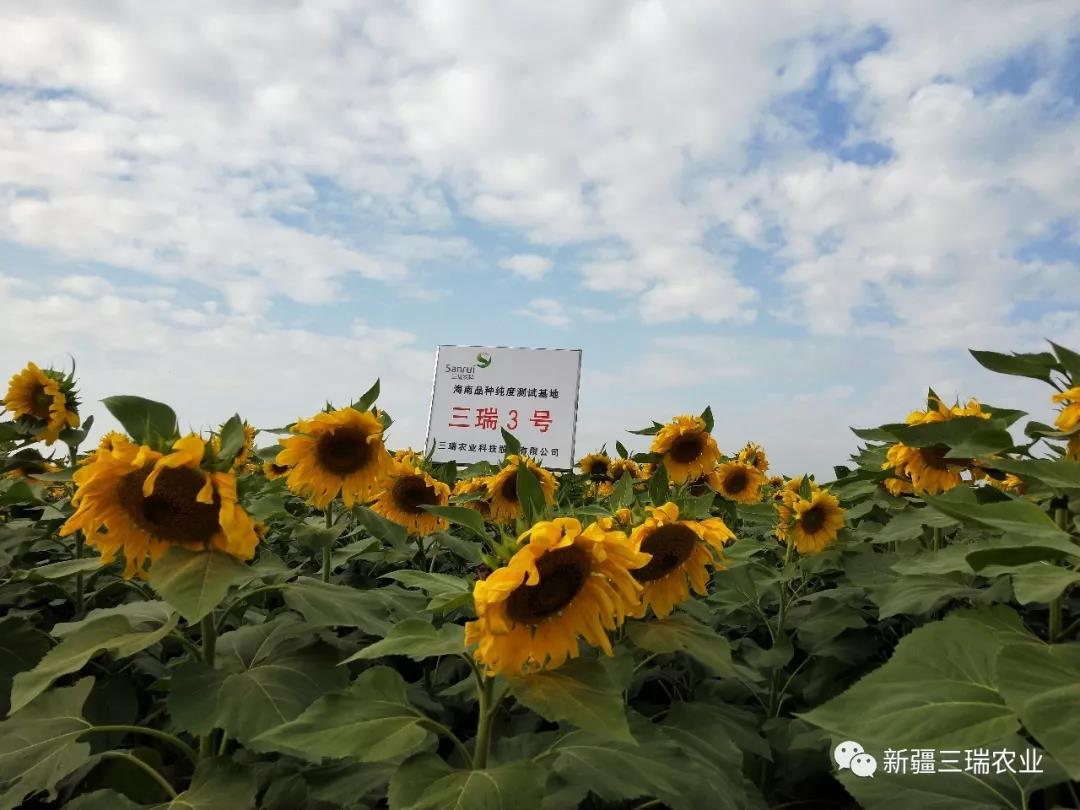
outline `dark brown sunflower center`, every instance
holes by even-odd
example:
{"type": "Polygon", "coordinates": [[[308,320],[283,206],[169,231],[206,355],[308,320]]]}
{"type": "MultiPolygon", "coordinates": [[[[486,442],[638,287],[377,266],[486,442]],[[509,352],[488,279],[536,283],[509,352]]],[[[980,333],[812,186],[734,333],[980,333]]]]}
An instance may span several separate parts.
{"type": "Polygon", "coordinates": [[[143,495],[142,487],[151,470],[147,467],[127,474],[119,483],[117,495],[120,505],[140,529],[166,542],[207,544],[220,529],[219,517],[220,499],[215,492],[212,505],[198,502],[196,496],[206,483],[203,476],[195,470],[188,468],[168,468],[161,472],[155,483],[154,492],[148,497],[143,495]]]}
{"type": "Polygon", "coordinates": [[[728,474],[725,478],[724,483],[726,490],[733,494],[738,494],[744,491],[749,485],[749,477],[747,473],[744,469],[736,469],[728,474]]]}
{"type": "Polygon", "coordinates": [[[45,391],[44,386],[39,383],[35,385],[31,398],[31,412],[37,419],[46,420],[50,417],[50,407],[52,404],[52,397],[45,391]]]}
{"type": "Polygon", "coordinates": [[[517,478],[516,471],[512,474],[508,475],[501,485],[499,491],[502,497],[511,502],[518,502],[517,487],[517,478]]]}
{"type": "Polygon", "coordinates": [[[270,469],[275,475],[283,475],[289,471],[289,467],[285,465],[281,465],[272,463],[271,462],[270,469]]]}
{"type": "Polygon", "coordinates": [[[586,552],[574,545],[545,554],[537,560],[540,582],[534,586],[522,585],[510,594],[507,600],[507,613],[510,619],[517,623],[535,625],[558,613],[570,604],[583,587],[590,573],[590,559],[586,552]]]}
{"type": "Polygon", "coordinates": [[[827,517],[825,509],[819,506],[815,506],[803,513],[801,517],[801,522],[804,532],[815,533],[821,529],[824,525],[827,517]]]}
{"type": "Polygon", "coordinates": [[[668,454],[673,460],[679,463],[690,463],[699,457],[705,446],[703,435],[695,433],[679,436],[671,445],[668,454]]]}
{"type": "Polygon", "coordinates": [[[600,461],[596,461],[591,465],[590,474],[597,477],[607,477],[609,470],[609,466],[606,462],[600,461]]]}
{"type": "Polygon", "coordinates": [[[316,456],[321,467],[335,475],[346,476],[358,471],[367,465],[374,457],[374,450],[367,440],[367,434],[357,428],[341,428],[319,437],[316,447],[316,456]]]}
{"type": "Polygon", "coordinates": [[[702,477],[697,479],[690,484],[689,489],[690,494],[696,497],[703,495],[710,490],[706,478],[702,477]]]}
{"type": "Polygon", "coordinates": [[[391,489],[391,493],[395,506],[399,509],[410,514],[423,514],[422,505],[438,505],[438,497],[434,488],[420,475],[408,475],[397,479],[391,489]]]}
{"type": "Polygon", "coordinates": [[[679,567],[690,557],[698,540],[697,535],[689,528],[681,524],[667,524],[656,529],[645,539],[641,546],[641,551],[651,554],[652,558],[647,565],[631,572],[638,581],[647,582],[662,578],[679,567]]]}
{"type": "Polygon", "coordinates": [[[941,471],[949,469],[944,458],[949,449],[945,447],[929,447],[927,448],[922,448],[920,452],[925,463],[933,469],[941,471]]]}

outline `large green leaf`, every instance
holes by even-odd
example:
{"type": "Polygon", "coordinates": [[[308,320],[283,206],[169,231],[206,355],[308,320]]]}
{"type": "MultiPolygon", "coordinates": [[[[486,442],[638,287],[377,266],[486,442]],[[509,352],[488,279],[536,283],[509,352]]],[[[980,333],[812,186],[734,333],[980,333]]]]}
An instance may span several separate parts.
{"type": "Polygon", "coordinates": [[[231,586],[249,578],[252,573],[248,566],[231,556],[216,550],[194,551],[175,546],[169,548],[160,559],[155,560],[150,572],[150,585],[162,598],[175,608],[190,623],[196,623],[216,608],[231,586]]]}
{"type": "Polygon", "coordinates": [[[675,614],[666,619],[654,619],[647,621],[631,621],[626,624],[627,634],[638,647],[653,653],[664,653],[683,652],[704,665],[712,674],[720,676],[732,676],[731,647],[729,641],[711,628],[682,614],[675,614]]]}
{"type": "Polygon", "coordinates": [[[1015,474],[1023,478],[1028,478],[1040,481],[1048,486],[1058,488],[1080,488],[1080,462],[1061,459],[1057,460],[1035,459],[1007,459],[990,458],[982,460],[984,466],[1015,474]]]}
{"type": "Polygon", "coordinates": [[[483,518],[475,509],[459,506],[432,506],[422,506],[427,511],[452,523],[468,529],[483,541],[490,541],[483,518]]]}
{"type": "Polygon", "coordinates": [[[296,718],[316,700],[325,694],[343,689],[347,684],[347,671],[337,666],[338,654],[331,646],[312,640],[310,627],[294,619],[286,618],[254,626],[246,626],[221,636],[217,646],[218,669],[213,669],[200,662],[188,662],[178,669],[171,682],[168,703],[171,715],[182,728],[194,734],[205,734],[214,728],[222,728],[230,736],[248,745],[260,734],[296,718]]]}
{"type": "Polygon", "coordinates": [[[118,612],[93,614],[65,635],[59,644],[47,653],[32,670],[20,673],[14,677],[11,698],[12,711],[17,711],[46,690],[53,681],[64,675],[78,671],[97,654],[108,651],[119,657],[130,656],[158,642],[172,631],[178,620],[177,614],[166,606],[159,603],[145,603],[140,617],[118,612]]]}
{"type": "Polygon", "coordinates": [[[1057,560],[1080,556],[1080,548],[1064,533],[1059,536],[1050,535],[1033,537],[1022,533],[1012,533],[1003,537],[985,539],[979,543],[970,545],[967,560],[974,571],[981,572],[990,566],[1019,566],[1046,560],[1057,560]]]}
{"type": "Polygon", "coordinates": [[[151,810],[255,810],[256,785],[252,769],[234,764],[222,758],[201,761],[197,767],[189,787],[171,801],[156,806],[151,810]]]}
{"type": "Polygon", "coordinates": [[[998,419],[983,419],[976,417],[962,417],[945,421],[914,425],[901,424],[884,426],[884,430],[891,434],[896,440],[910,447],[928,447],[942,445],[950,447],[949,456],[969,458],[973,456],[988,455],[1011,449],[1014,443],[1007,430],[1005,421],[998,419]]]}
{"type": "Polygon", "coordinates": [[[922,626],[901,639],[889,661],[831,700],[801,716],[809,722],[844,738],[856,740],[865,745],[878,741],[891,748],[973,748],[1019,731],[1018,718],[998,693],[994,675],[998,652],[1006,632],[979,620],[977,613],[953,614],[942,621],[922,626]]]}
{"type": "Polygon", "coordinates": [[[393,521],[387,519],[368,508],[361,506],[356,506],[353,511],[358,520],[371,536],[382,541],[393,548],[401,548],[407,545],[408,535],[404,526],[393,521]]]}
{"type": "Polygon", "coordinates": [[[55,788],[58,782],[84,764],[90,756],[90,745],[79,741],[80,736],[92,725],[82,718],[82,710],[94,682],[94,678],[84,678],[70,687],[54,689],[42,695],[0,724],[0,810],[11,810],[22,806],[23,798],[44,790],[50,799],[55,798],[55,788]]]}
{"type": "Polygon", "coordinates": [[[407,570],[400,570],[383,575],[383,579],[393,579],[407,587],[422,589],[431,599],[426,609],[435,612],[445,612],[472,603],[472,583],[463,578],[447,574],[407,570]]]}
{"type": "Polygon", "coordinates": [[[136,396],[125,396],[106,397],[102,402],[137,444],[147,444],[160,450],[171,446],[171,442],[180,435],[175,412],[166,404],[136,396]]]}
{"type": "Polygon", "coordinates": [[[425,600],[420,594],[395,586],[360,590],[304,577],[289,585],[283,595],[287,606],[300,613],[309,622],[315,625],[357,627],[369,635],[384,636],[399,621],[414,616],[424,608],[425,600]]]}
{"type": "Polygon", "coordinates": [[[512,762],[481,770],[454,770],[435,754],[421,753],[402,764],[391,779],[389,791],[389,802],[392,810],[520,810],[538,810],[543,796],[546,773],[541,766],[528,760],[512,762]]]}
{"type": "Polygon", "coordinates": [[[1006,646],[997,658],[997,674],[1000,691],[1009,707],[1018,714],[1028,732],[1064,767],[1072,780],[1080,779],[1080,645],[1045,645],[1029,643],[1006,646]]]}
{"type": "Polygon", "coordinates": [[[621,687],[615,683],[607,669],[599,661],[576,659],[559,668],[509,679],[510,691],[520,703],[550,721],[564,721],[610,739],[632,741],[627,722],[621,687]]]}
{"type": "Polygon", "coordinates": [[[386,761],[417,751],[429,743],[432,734],[427,729],[427,718],[409,702],[404,681],[396,671],[387,667],[375,667],[362,673],[346,693],[325,695],[294,720],[264,733],[255,741],[259,748],[279,750],[317,763],[324,758],[352,758],[364,762],[386,761]]]}
{"type": "Polygon", "coordinates": [[[20,617],[6,617],[0,620],[0,717],[5,717],[8,713],[12,679],[19,672],[31,669],[49,650],[50,644],[45,634],[35,629],[31,623],[20,617]]]}
{"type": "Polygon", "coordinates": [[[425,619],[411,618],[398,623],[390,631],[385,638],[366,647],[341,663],[347,663],[358,660],[369,660],[388,655],[405,655],[417,661],[430,657],[465,653],[464,628],[456,624],[447,624],[437,629],[425,619]]]}
{"type": "Polygon", "coordinates": [[[868,588],[869,597],[878,605],[880,619],[902,614],[922,615],[933,611],[949,600],[972,597],[978,594],[978,590],[967,584],[960,574],[941,575],[915,575],[902,576],[879,587],[868,588]]]}
{"type": "MultiPolygon", "coordinates": [[[[961,501],[951,497],[925,495],[924,500],[934,508],[958,520],[1007,532],[1011,532],[1042,541],[1068,540],[1068,534],[1058,527],[1050,517],[1037,505],[1028,501],[1018,500],[983,504],[961,501]]],[[[1076,553],[1080,555],[1080,547],[1076,547],[1076,553]]]]}
{"type": "Polygon", "coordinates": [[[947,528],[957,525],[957,521],[953,518],[928,508],[912,508],[898,513],[879,531],[872,538],[873,543],[890,543],[906,541],[922,537],[924,526],[939,528],[947,528]]]}
{"type": "Polygon", "coordinates": [[[1060,596],[1070,586],[1080,581],[1080,572],[1058,565],[1042,562],[1019,567],[1013,572],[1012,581],[1016,601],[1022,604],[1040,603],[1047,604],[1060,596]]]}
{"type": "Polygon", "coordinates": [[[1055,357],[1048,352],[1034,353],[1021,353],[1005,354],[991,351],[969,350],[973,357],[984,367],[995,372],[1010,375],[1021,376],[1049,382],[1051,372],[1059,367],[1055,357]]]}

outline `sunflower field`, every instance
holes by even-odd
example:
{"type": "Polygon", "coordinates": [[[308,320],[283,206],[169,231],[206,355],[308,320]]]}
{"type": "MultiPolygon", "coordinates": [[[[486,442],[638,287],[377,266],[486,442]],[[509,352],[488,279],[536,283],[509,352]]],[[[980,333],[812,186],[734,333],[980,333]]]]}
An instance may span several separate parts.
{"type": "Polygon", "coordinates": [[[213,432],[184,434],[170,405],[126,394],[101,403],[123,428],[87,446],[92,420],[73,373],[29,364],[12,376],[4,394],[0,446],[0,809],[46,807],[98,810],[153,808],[600,810],[839,807],[948,809],[1080,807],[1080,602],[1080,354],[1052,344],[1052,351],[1026,354],[972,353],[988,371],[1026,377],[1046,390],[1045,423],[1006,407],[929,395],[877,427],[855,429],[858,449],[831,482],[772,470],[764,447],[718,448],[710,408],[631,432],[648,436],[649,452],[630,454],[619,439],[581,458],[574,472],[544,469],[506,432],[506,459],[463,468],[392,446],[392,417],[378,405],[379,388],[281,427],[257,429],[235,414],[213,432]]]}

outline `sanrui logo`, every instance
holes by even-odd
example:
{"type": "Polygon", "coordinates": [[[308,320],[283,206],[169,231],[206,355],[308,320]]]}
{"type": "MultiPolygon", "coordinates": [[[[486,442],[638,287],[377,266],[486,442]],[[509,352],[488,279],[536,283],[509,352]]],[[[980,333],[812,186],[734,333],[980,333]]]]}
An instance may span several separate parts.
{"type": "Polygon", "coordinates": [[[485,354],[481,352],[476,355],[476,361],[477,365],[481,368],[486,368],[492,364],[492,358],[490,354],[485,354]]]}

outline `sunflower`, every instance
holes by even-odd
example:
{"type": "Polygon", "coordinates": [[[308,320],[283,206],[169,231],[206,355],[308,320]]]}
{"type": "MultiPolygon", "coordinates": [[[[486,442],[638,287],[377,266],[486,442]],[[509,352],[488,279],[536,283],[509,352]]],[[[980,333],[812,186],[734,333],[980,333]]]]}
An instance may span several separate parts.
{"type": "Polygon", "coordinates": [[[708,476],[708,481],[711,487],[724,497],[742,504],[751,504],[758,503],[761,499],[761,488],[765,482],[765,475],[759,468],[746,463],[738,462],[727,462],[722,464],[708,476]]]}
{"type": "Polygon", "coordinates": [[[630,526],[633,520],[633,515],[630,509],[626,507],[621,507],[615,511],[614,517],[616,521],[623,526],[630,526]]]}
{"type": "Polygon", "coordinates": [[[618,458],[612,460],[609,473],[611,480],[618,482],[622,478],[624,474],[628,473],[633,481],[642,478],[642,471],[639,465],[631,459],[627,458],[618,458]]]}
{"type": "Polygon", "coordinates": [[[290,468],[286,465],[281,465],[274,462],[265,462],[262,466],[262,470],[265,477],[269,480],[275,480],[288,474],[290,468]]]}
{"type": "Polygon", "coordinates": [[[332,500],[340,494],[347,508],[372,497],[379,487],[379,480],[388,469],[391,461],[382,441],[383,427],[374,414],[347,407],[342,409],[318,414],[310,419],[298,421],[292,430],[296,435],[279,440],[283,447],[274,460],[277,465],[289,467],[285,482],[291,491],[305,498],[318,509],[325,509],[332,500]]]}
{"type": "MultiPolygon", "coordinates": [[[[236,455],[233,462],[233,468],[241,470],[248,466],[248,462],[254,458],[255,450],[255,439],[259,431],[245,421],[242,424],[244,435],[244,443],[236,455]]],[[[211,450],[214,455],[219,455],[221,448],[220,433],[211,437],[211,450]]]]}
{"type": "Polygon", "coordinates": [[[116,431],[109,431],[100,438],[98,445],[98,449],[104,450],[110,452],[117,448],[131,443],[127,436],[116,431]]]}
{"type": "Polygon", "coordinates": [[[242,560],[252,559],[258,539],[253,522],[238,502],[234,472],[208,472],[199,468],[207,443],[194,433],[173,443],[173,452],[164,455],[148,447],[127,442],[114,444],[113,450],[98,449],[84,466],[74,473],[76,511],[60,530],[61,537],[79,530],[85,532],[86,542],[100,551],[103,564],[108,564],[121,549],[125,559],[125,579],[143,571],[146,559],[155,560],[171,545],[196,550],[214,548],[242,560]]]}
{"type": "Polygon", "coordinates": [[[631,572],[634,577],[643,587],[641,603],[631,614],[641,618],[649,606],[659,618],[669,615],[674,606],[689,596],[691,586],[698,595],[706,594],[710,567],[722,569],[722,551],[727,541],[735,540],[735,535],[720,518],[714,518],[698,521],[678,519],[679,511],[676,504],[669,502],[662,506],[649,508],[650,515],[645,522],[634,529],[630,537],[633,548],[651,555],[648,564],[631,572]]]}
{"type": "Polygon", "coordinates": [[[491,514],[493,521],[508,522],[523,515],[517,491],[517,471],[522,462],[536,475],[547,504],[553,503],[556,483],[553,475],[528,457],[510,454],[506,457],[506,465],[486,481],[488,496],[491,506],[491,514]]]}
{"type": "Polygon", "coordinates": [[[769,471],[769,463],[764,450],[762,447],[753,442],[748,442],[743,449],[739,452],[737,460],[741,463],[750,465],[754,467],[764,474],[769,471]]]}
{"type": "Polygon", "coordinates": [[[583,457],[578,463],[584,475],[597,479],[605,480],[611,477],[610,472],[612,464],[612,460],[607,454],[601,453],[592,453],[583,457]]]}
{"type": "Polygon", "coordinates": [[[596,481],[589,484],[587,491],[588,495],[597,500],[608,498],[614,494],[614,483],[610,481],[596,481]]]}
{"type": "Polygon", "coordinates": [[[1074,386],[1064,392],[1053,394],[1052,401],[1056,404],[1064,404],[1065,406],[1058,414],[1055,420],[1056,427],[1063,432],[1068,432],[1080,425],[1080,386],[1074,386]]]}
{"type": "Polygon", "coordinates": [[[78,403],[73,386],[73,379],[51,369],[43,370],[30,361],[25,368],[11,377],[8,389],[3,401],[4,409],[10,412],[16,420],[25,419],[31,422],[34,427],[34,434],[50,445],[57,441],[62,430],[79,427],[80,421],[77,410],[78,403]]]}
{"type": "Polygon", "coordinates": [[[1070,435],[1066,449],[1066,459],[1080,461],[1080,432],[1070,435]]]}
{"type": "Polygon", "coordinates": [[[895,496],[899,496],[914,493],[914,488],[910,480],[904,478],[890,477],[883,482],[883,485],[888,492],[895,496]]]}
{"type": "Polygon", "coordinates": [[[424,536],[447,526],[446,521],[422,508],[424,506],[445,506],[449,504],[450,486],[435,479],[419,467],[411,463],[393,461],[389,472],[382,481],[383,488],[372,505],[372,510],[386,518],[405,527],[414,533],[424,536]]]}
{"type": "MultiPolygon", "coordinates": [[[[943,445],[917,448],[898,443],[889,447],[882,469],[891,470],[900,481],[910,480],[913,492],[935,494],[955,488],[963,481],[961,474],[963,470],[968,468],[968,460],[946,458],[949,448],[943,445]]],[[[956,418],[969,417],[989,419],[991,414],[982,410],[981,405],[973,398],[965,405],[946,406],[940,399],[932,399],[927,411],[913,411],[906,419],[907,424],[914,425],[946,421],[956,418]]]]}
{"type": "Polygon", "coordinates": [[[809,500],[800,497],[791,505],[794,521],[790,528],[789,537],[800,554],[821,552],[833,541],[844,524],[844,511],[839,505],[839,500],[826,490],[819,490],[812,493],[809,500]]]}
{"type": "MultiPolygon", "coordinates": [[[[794,504],[800,500],[805,476],[789,479],[774,495],[774,507],[778,514],[778,522],[775,532],[776,537],[784,542],[787,538],[792,519],[794,504]]],[[[821,489],[813,480],[807,480],[807,484],[811,497],[821,489]]]]}
{"type": "Polygon", "coordinates": [[[701,417],[689,416],[676,416],[672,422],[662,428],[653,440],[650,451],[661,456],[671,482],[679,484],[702,477],[713,470],[720,458],[720,452],[714,439],[706,429],[706,423],[701,417]]]}
{"type": "Polygon", "coordinates": [[[579,655],[579,637],[611,656],[613,650],[607,632],[620,626],[638,601],[641,590],[630,571],[647,563],[648,555],[637,552],[623,532],[613,530],[611,518],[599,520],[583,530],[580,522],[570,517],[537,523],[518,538],[523,545],[506,565],[475,584],[473,594],[478,619],[466,624],[466,645],[478,644],[473,657],[490,674],[520,675],[543,669],[553,669],[579,655]]]}
{"type": "Polygon", "coordinates": [[[487,482],[489,478],[483,475],[457,481],[452,492],[453,496],[471,495],[475,493],[483,493],[484,497],[462,501],[460,505],[476,510],[486,519],[491,517],[491,508],[487,495],[488,491],[487,482]]]}
{"type": "Polygon", "coordinates": [[[424,455],[410,448],[406,448],[395,451],[392,456],[394,461],[406,463],[415,466],[419,466],[424,459],[424,455]]]}

